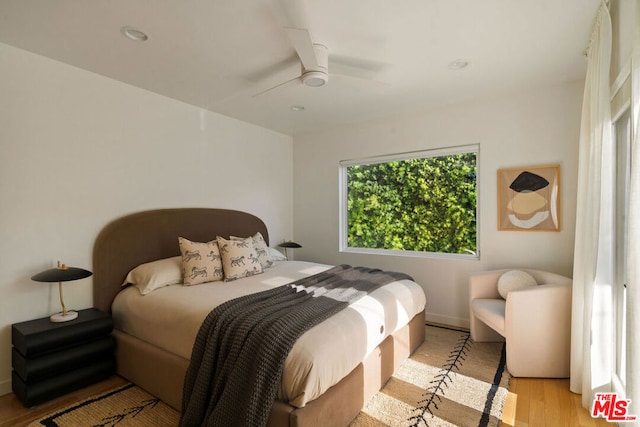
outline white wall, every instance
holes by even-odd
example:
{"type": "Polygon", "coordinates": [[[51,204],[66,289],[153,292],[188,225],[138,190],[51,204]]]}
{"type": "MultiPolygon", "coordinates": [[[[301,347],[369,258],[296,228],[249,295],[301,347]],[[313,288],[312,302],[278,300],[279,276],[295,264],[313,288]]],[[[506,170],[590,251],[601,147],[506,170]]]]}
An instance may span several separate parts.
{"type": "MultiPolygon", "coordinates": [[[[292,138],[213,113],[5,45],[0,44],[0,395],[9,392],[11,385],[10,324],[49,315],[60,310],[57,285],[32,282],[30,276],[54,265],[57,259],[70,265],[91,269],[93,242],[101,228],[111,220],[128,213],[147,209],[173,207],[215,207],[245,210],[264,219],[274,242],[292,237],[292,138]]],[[[65,301],[68,308],[82,309],[92,306],[91,278],[65,284],[65,301]]]]}
{"type": "Polygon", "coordinates": [[[470,272],[496,268],[525,266],[545,269],[570,276],[572,272],[579,126],[583,82],[569,84],[454,106],[449,106],[436,110],[301,136],[294,137],[294,186],[295,238],[304,247],[296,251],[296,258],[335,264],[348,263],[403,271],[411,275],[425,290],[427,297],[427,319],[453,325],[468,326],[468,300],[467,279],[470,272]],[[480,217],[479,222],[481,261],[464,261],[339,253],[338,248],[338,164],[340,160],[434,148],[462,145],[480,143],[479,182],[480,217]],[[561,232],[497,231],[497,169],[503,168],[547,164],[561,164],[561,232]]]}

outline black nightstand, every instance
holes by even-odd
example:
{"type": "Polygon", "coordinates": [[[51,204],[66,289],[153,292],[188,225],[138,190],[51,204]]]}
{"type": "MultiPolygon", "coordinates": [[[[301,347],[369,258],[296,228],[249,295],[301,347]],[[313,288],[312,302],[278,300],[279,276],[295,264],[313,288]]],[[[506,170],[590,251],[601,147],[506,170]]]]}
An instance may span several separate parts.
{"type": "Polygon", "coordinates": [[[30,407],[104,379],[115,373],[114,339],[111,335],[113,324],[111,317],[97,309],[91,308],[78,311],[79,317],[72,321],[61,323],[52,323],[48,317],[12,325],[12,389],[25,406],[30,407]]]}

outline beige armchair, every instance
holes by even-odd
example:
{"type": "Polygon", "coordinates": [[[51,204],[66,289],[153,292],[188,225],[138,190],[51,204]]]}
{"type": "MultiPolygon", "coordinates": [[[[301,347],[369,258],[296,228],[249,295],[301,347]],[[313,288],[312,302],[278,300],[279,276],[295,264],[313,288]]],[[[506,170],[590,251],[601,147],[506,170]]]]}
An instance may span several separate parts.
{"type": "Polygon", "coordinates": [[[514,290],[508,293],[506,300],[502,298],[498,290],[498,280],[507,269],[482,272],[471,275],[469,282],[470,322],[471,339],[478,342],[506,341],[507,370],[515,377],[569,378],[571,307],[571,295],[572,279],[545,271],[519,268],[535,278],[538,285],[514,290]]]}

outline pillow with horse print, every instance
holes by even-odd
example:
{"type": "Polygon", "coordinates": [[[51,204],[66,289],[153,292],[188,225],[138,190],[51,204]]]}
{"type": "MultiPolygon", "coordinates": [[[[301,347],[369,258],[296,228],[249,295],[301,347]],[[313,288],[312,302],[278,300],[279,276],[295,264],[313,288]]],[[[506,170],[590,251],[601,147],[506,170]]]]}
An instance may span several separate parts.
{"type": "Polygon", "coordinates": [[[253,243],[253,237],[239,240],[228,240],[218,236],[217,239],[222,259],[222,264],[224,272],[224,281],[230,281],[235,280],[240,278],[262,273],[263,269],[259,258],[253,243]]]}
{"type": "MultiPolygon", "coordinates": [[[[273,262],[272,256],[268,250],[268,247],[265,240],[263,236],[260,232],[255,232],[257,233],[249,238],[252,239],[254,248],[255,248],[258,258],[263,269],[271,267],[274,265],[274,260],[273,262]]],[[[244,240],[244,238],[230,236],[230,240],[244,240]]]]}
{"type": "Polygon", "coordinates": [[[204,243],[198,242],[194,242],[182,237],[178,237],[179,245],[182,257],[183,283],[186,286],[195,285],[208,282],[219,281],[224,278],[222,262],[218,245],[216,240],[204,243]]]}

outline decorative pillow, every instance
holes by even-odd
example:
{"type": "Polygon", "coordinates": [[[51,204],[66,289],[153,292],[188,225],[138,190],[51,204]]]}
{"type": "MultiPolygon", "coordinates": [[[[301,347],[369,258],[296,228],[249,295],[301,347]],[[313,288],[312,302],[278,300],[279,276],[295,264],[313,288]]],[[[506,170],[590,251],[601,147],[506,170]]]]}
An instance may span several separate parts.
{"type": "Polygon", "coordinates": [[[219,281],[223,279],[223,271],[219,248],[216,240],[204,243],[194,242],[179,236],[179,244],[182,257],[182,266],[185,286],[195,285],[207,282],[219,281]]]}
{"type": "Polygon", "coordinates": [[[529,274],[520,270],[511,270],[502,274],[498,281],[498,291],[504,300],[510,291],[530,286],[536,286],[537,284],[536,280],[529,274]]]}
{"type": "Polygon", "coordinates": [[[142,264],[130,271],[127,276],[123,285],[131,284],[137,288],[142,295],[145,295],[156,289],[174,284],[178,284],[182,283],[181,255],[174,257],[163,259],[142,264]]]}
{"type": "Polygon", "coordinates": [[[267,250],[269,253],[273,262],[279,261],[283,261],[287,260],[286,256],[276,249],[268,246],[267,250]]]}
{"type": "MultiPolygon", "coordinates": [[[[256,234],[250,237],[252,240],[253,245],[261,265],[263,269],[268,268],[273,266],[274,262],[271,255],[268,250],[268,247],[264,238],[260,232],[257,232],[256,234]]],[[[230,236],[230,240],[244,240],[244,238],[230,236]]]]}
{"type": "Polygon", "coordinates": [[[218,236],[217,238],[224,272],[224,281],[230,281],[235,280],[240,278],[262,273],[263,270],[251,237],[241,240],[228,240],[218,236]]]}

